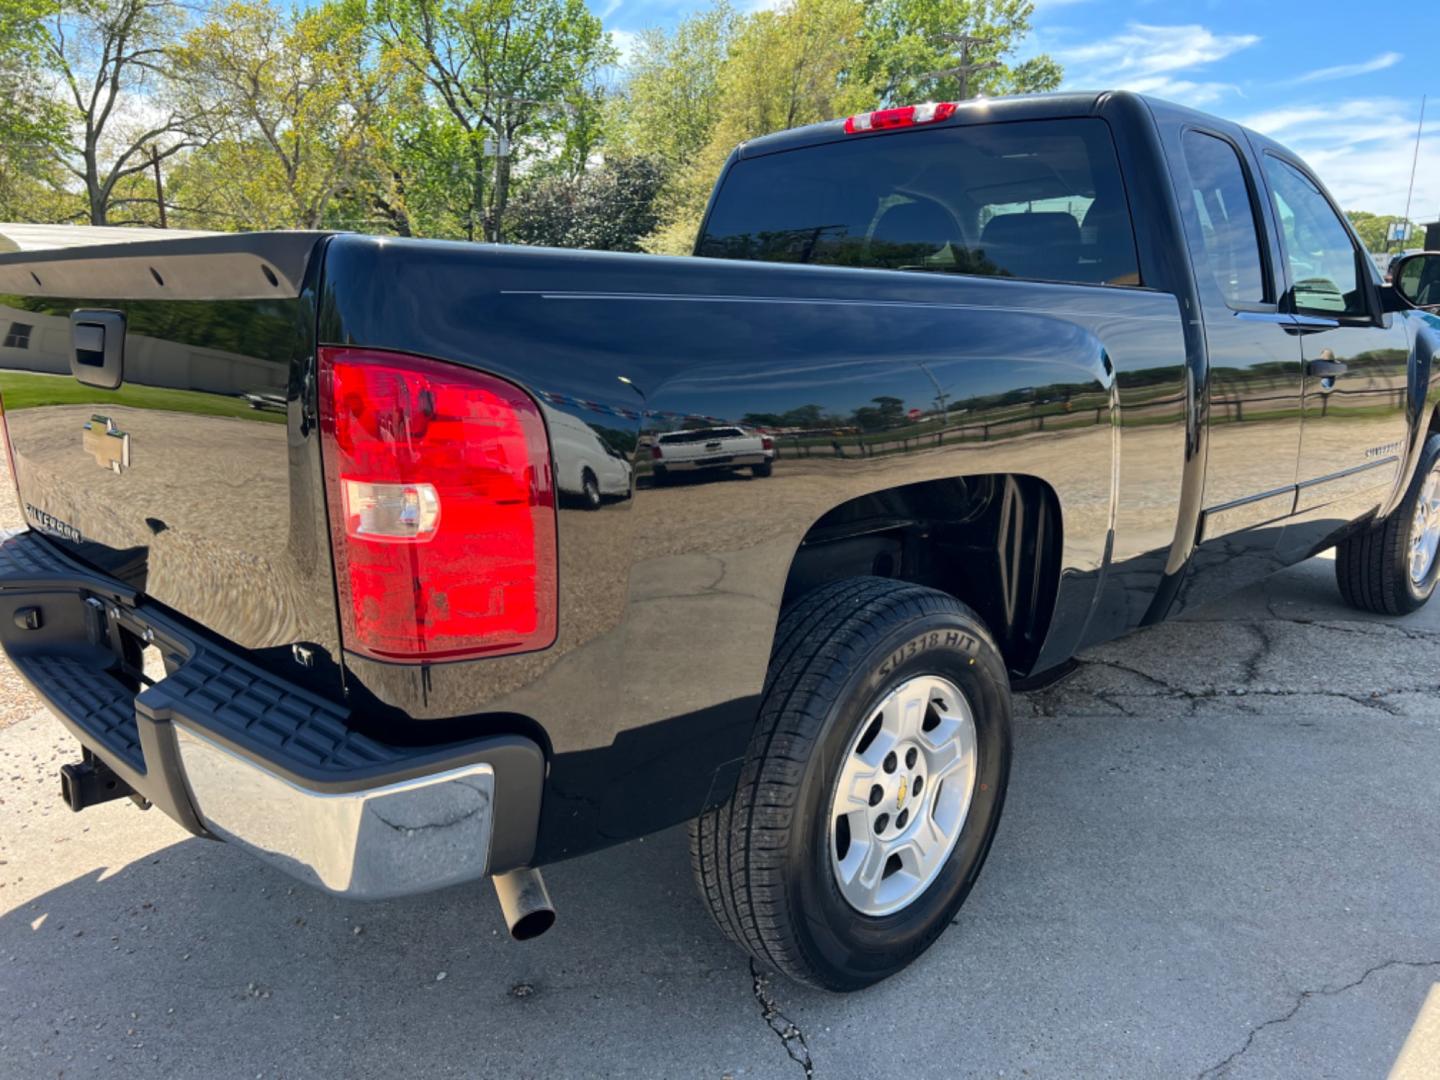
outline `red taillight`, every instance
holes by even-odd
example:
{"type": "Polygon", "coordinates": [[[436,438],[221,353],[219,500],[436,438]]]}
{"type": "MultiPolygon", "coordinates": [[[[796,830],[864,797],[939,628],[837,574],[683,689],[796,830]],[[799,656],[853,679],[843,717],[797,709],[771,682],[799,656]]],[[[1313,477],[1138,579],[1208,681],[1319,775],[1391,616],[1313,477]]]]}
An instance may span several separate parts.
{"type": "Polygon", "coordinates": [[[762,436],[761,441],[763,450],[770,451],[774,449],[774,440],[769,436],[762,436]]]}
{"type": "Polygon", "coordinates": [[[955,102],[940,102],[899,107],[858,114],[846,119],[843,131],[850,134],[920,125],[942,121],[951,117],[958,107],[955,102]]]}
{"type": "Polygon", "coordinates": [[[510,383],[456,365],[387,352],[342,348],[319,349],[321,436],[345,647],[378,659],[415,662],[535,650],[549,646],[555,639],[557,595],[554,502],[545,425],[535,402],[510,383]]]}
{"type": "Polygon", "coordinates": [[[662,449],[660,445],[656,444],[651,446],[651,456],[653,460],[659,460],[663,458],[662,449]]]}

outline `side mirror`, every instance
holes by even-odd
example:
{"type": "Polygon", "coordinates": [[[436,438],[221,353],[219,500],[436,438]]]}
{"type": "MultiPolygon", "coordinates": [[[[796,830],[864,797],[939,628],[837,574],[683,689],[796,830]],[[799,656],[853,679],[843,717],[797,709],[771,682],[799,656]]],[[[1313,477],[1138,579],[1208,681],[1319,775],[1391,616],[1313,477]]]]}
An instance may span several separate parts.
{"type": "Polygon", "coordinates": [[[1428,251],[1408,255],[1398,260],[1392,268],[1394,291],[1411,306],[1422,308],[1440,308],[1440,252],[1428,251]]]}

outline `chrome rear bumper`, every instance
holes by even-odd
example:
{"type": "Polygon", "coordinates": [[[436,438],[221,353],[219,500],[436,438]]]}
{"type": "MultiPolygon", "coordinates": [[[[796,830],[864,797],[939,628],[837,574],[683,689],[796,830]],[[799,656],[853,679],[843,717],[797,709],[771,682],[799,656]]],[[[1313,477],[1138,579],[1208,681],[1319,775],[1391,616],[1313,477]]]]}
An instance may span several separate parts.
{"type": "Polygon", "coordinates": [[[310,790],[242,757],[200,732],[177,722],[175,730],[180,766],[198,818],[210,833],[235,842],[292,875],[340,896],[370,899],[422,892],[482,877],[487,874],[493,823],[494,767],[483,761],[429,775],[339,794],[310,790]]]}
{"type": "Polygon", "coordinates": [[[74,563],[31,532],[0,543],[0,642],[18,671],[88,750],[148,804],[157,806],[194,834],[233,841],[299,879],[341,896],[368,899],[419,893],[528,865],[533,855],[544,773],[544,754],[532,739],[504,733],[440,746],[404,747],[378,741],[351,728],[346,708],[279,678],[138,597],[129,588],[74,563]],[[165,660],[165,677],[144,688],[123,669],[115,643],[126,635],[157,647],[165,660]]]}

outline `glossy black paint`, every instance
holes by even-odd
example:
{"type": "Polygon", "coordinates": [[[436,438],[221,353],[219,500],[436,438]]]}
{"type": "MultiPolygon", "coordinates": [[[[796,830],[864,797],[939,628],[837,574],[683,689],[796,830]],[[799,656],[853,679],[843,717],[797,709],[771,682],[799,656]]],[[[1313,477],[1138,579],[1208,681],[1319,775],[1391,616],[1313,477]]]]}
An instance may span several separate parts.
{"type": "Polygon", "coordinates": [[[23,513],[28,522],[63,548],[252,654],[255,659],[286,678],[333,696],[342,692],[338,628],[313,410],[314,288],[321,260],[310,255],[324,240],[313,233],[275,236],[229,236],[0,257],[0,285],[31,286],[25,294],[0,295],[0,326],[23,322],[33,328],[24,350],[4,350],[0,373],[23,513]],[[124,327],[123,384],[114,391],[74,380],[71,317],[74,311],[114,312],[124,327]],[[101,467],[83,448],[84,425],[97,415],[109,418],[129,442],[122,472],[101,467]],[[307,647],[310,664],[295,663],[295,644],[307,647]]]}
{"type": "MultiPolygon", "coordinates": [[[[314,622],[274,636],[276,653],[299,636],[316,643],[329,693],[349,704],[353,723],[395,742],[433,742],[486,733],[525,733],[546,747],[550,769],[536,850],[540,863],[662,828],[728,796],[750,731],[782,602],[824,572],[918,574],[946,582],[993,617],[1017,681],[1065,663],[1077,649],[1162,618],[1176,606],[1255,579],[1333,539],[1397,501],[1440,398],[1440,319],[1393,308],[1368,328],[1302,329],[1290,313],[1276,226],[1255,167],[1260,138],[1222,121],[1127,94],[1049,96],[962,106],[952,124],[1096,115],[1113,133],[1136,231],[1143,287],[1059,285],[1004,279],[496,247],[350,236],[330,237],[295,291],[297,319],[314,317],[282,359],[290,506],[286,550],[299,591],[276,609],[314,622]],[[315,344],[391,349],[471,365],[515,381],[544,405],[556,476],[582,477],[586,461],[612,471],[598,506],[563,488],[559,512],[559,640],[545,652],[468,662],[394,666],[339,652],[313,420],[315,344]],[[1184,238],[1185,184],[1173,140],[1189,124],[1232,140],[1252,173],[1269,256],[1272,304],[1238,318],[1197,285],[1184,238]],[[649,440],[683,425],[735,425],[810,407],[850,416],[878,402],[908,418],[885,432],[779,438],[771,474],[716,469],[660,484],[651,467],[649,440]],[[1354,456],[1397,441],[1391,486],[1341,484],[1354,456]],[[1329,350],[1361,377],[1335,389],[1312,386],[1303,364],[1329,350]],[[982,603],[966,590],[1025,571],[982,603]],[[1253,502],[1277,493],[1278,514],[1259,513],[1253,502]]],[[[793,150],[844,137],[837,122],[755,140],[731,158],[793,150]]],[[[75,306],[150,304],[114,287],[67,293],[75,306]]],[[[200,620],[235,639],[233,614],[200,620]]],[[[263,258],[265,236],[248,240],[263,258]]]]}

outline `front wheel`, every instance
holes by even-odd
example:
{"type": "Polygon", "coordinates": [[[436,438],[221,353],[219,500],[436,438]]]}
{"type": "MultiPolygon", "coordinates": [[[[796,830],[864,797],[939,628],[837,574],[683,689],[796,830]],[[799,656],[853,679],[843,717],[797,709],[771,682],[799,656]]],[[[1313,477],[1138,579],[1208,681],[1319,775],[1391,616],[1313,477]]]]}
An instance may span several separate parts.
{"type": "Polygon", "coordinates": [[[1336,551],[1337,582],[1343,598],[1350,606],[1380,614],[1405,615],[1420,609],[1435,592],[1440,573],[1440,434],[1427,439],[1406,496],[1386,519],[1342,541],[1336,551]]]}
{"type": "Polygon", "coordinates": [[[898,972],[929,947],[949,924],[979,875],[999,819],[1009,773],[1011,704],[1006,666],[982,623],[971,609],[945,593],[883,579],[856,578],[826,586],[801,600],[781,620],[756,726],[734,795],[691,825],[692,862],[701,891],[721,929],[757,959],[802,982],[840,992],[862,988],[898,972]]]}

